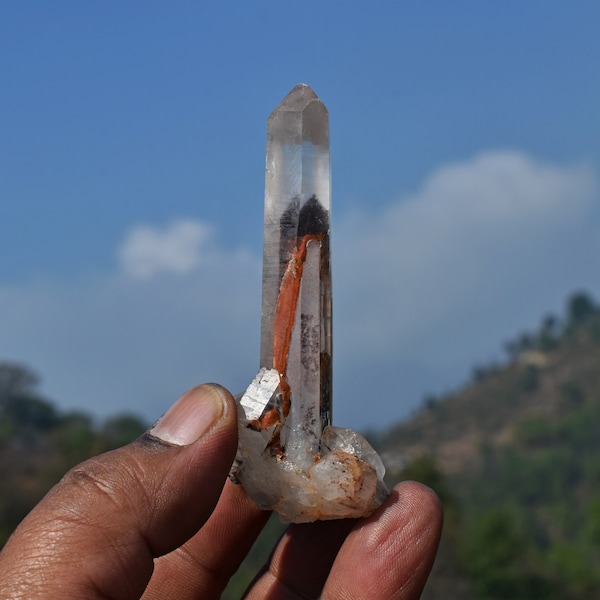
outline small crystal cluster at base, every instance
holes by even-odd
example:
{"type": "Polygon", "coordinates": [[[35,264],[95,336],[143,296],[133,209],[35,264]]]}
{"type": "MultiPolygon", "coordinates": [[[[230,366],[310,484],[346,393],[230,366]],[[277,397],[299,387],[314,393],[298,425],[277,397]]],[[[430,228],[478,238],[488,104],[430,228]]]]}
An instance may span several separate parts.
{"type": "Polygon", "coordinates": [[[282,522],[299,523],[344,518],[357,518],[370,515],[387,497],[388,492],[383,482],[384,466],[377,453],[361,435],[351,430],[328,425],[323,431],[318,455],[296,449],[293,459],[268,446],[274,427],[260,431],[253,429],[252,424],[259,417],[260,405],[267,411],[274,393],[279,382],[277,373],[272,370],[261,369],[238,405],[239,438],[238,453],[231,474],[235,481],[242,483],[247,493],[261,509],[278,511],[282,522]]]}

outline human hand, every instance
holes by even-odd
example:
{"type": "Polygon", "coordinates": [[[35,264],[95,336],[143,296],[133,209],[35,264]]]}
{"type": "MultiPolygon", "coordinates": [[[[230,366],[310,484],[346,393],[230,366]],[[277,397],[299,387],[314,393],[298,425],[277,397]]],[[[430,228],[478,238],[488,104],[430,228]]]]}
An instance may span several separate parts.
{"type": "MultiPolygon", "coordinates": [[[[234,400],[222,386],[202,385],[185,393],[148,433],[129,445],[89,460],[71,470],[21,523],[0,554],[0,598],[13,600],[98,599],[184,600],[218,598],[251,546],[270,514],[259,510],[240,487],[226,481],[237,445],[237,416],[234,400]]],[[[354,521],[342,520],[290,526],[276,547],[268,563],[249,588],[246,598],[402,599],[418,599],[431,567],[439,539],[442,518],[439,502],[430,490],[414,482],[404,482],[395,487],[386,502],[370,517],[354,521]]]]}

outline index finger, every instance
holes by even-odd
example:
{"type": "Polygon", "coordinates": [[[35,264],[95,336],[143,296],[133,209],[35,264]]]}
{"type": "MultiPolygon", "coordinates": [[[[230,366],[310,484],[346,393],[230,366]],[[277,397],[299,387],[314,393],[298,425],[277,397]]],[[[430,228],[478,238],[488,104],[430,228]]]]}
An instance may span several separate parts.
{"type": "Polygon", "coordinates": [[[249,589],[246,598],[300,598],[319,597],[326,600],[343,598],[361,600],[388,598],[400,600],[412,600],[419,597],[434,560],[440,536],[442,521],[441,505],[437,497],[429,488],[414,482],[403,482],[395,487],[384,504],[370,517],[358,521],[342,520],[291,526],[279,543],[265,568],[249,589]]]}
{"type": "Polygon", "coordinates": [[[395,487],[386,502],[370,517],[358,523],[346,540],[339,552],[323,590],[322,600],[340,599],[364,600],[385,598],[391,600],[415,600],[420,597],[436,555],[442,528],[443,516],[440,501],[431,489],[415,482],[402,482],[395,487]]]}

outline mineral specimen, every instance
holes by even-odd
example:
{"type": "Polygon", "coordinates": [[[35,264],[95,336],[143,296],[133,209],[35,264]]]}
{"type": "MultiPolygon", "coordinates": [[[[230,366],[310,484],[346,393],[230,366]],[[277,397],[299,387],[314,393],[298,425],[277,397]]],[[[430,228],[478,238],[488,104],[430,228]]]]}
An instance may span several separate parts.
{"type": "Polygon", "coordinates": [[[260,508],[277,510],[283,521],[296,522],[367,516],[386,498],[387,490],[383,482],[384,468],[380,458],[363,437],[353,431],[332,426],[332,336],[330,246],[330,171],[328,110],[308,85],[298,84],[269,116],[267,135],[263,270],[263,289],[260,370],[239,401],[239,446],[231,474],[233,480],[241,483],[260,508]]]}

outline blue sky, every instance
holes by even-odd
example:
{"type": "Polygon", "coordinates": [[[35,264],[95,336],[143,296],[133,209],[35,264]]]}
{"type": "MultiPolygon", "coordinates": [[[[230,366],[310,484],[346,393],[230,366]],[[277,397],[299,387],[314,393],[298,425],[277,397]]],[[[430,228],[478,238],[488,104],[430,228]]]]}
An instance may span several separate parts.
{"type": "Polygon", "coordinates": [[[185,389],[195,383],[214,379],[240,392],[257,370],[260,317],[260,275],[266,117],[296,82],[309,82],[330,110],[333,185],[334,353],[335,419],[339,425],[385,427],[418,406],[423,395],[455,388],[467,378],[472,366],[499,356],[502,342],[535,325],[549,311],[560,313],[569,292],[584,288],[599,297],[600,207],[600,144],[599,5],[595,2],[458,2],[237,2],[3,3],[0,16],[0,360],[25,362],[41,374],[44,392],[66,408],[78,407],[100,415],[131,409],[153,420],[185,389]]]}

